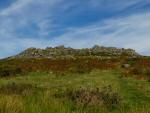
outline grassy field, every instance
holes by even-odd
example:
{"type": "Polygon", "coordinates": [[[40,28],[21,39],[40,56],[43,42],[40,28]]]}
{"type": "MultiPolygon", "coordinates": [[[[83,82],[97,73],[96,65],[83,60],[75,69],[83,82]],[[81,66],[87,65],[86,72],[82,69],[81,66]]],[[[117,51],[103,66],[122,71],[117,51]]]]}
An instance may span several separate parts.
{"type": "Polygon", "coordinates": [[[28,75],[20,76],[5,78],[0,78],[0,113],[150,113],[150,83],[146,80],[138,80],[134,78],[125,78],[121,76],[121,71],[116,69],[117,70],[94,70],[90,73],[78,74],[73,74],[57,75],[50,72],[39,72],[29,73],[28,75]],[[86,98],[84,96],[81,100],[78,96],[74,96],[75,99],[74,100],[68,95],[70,92],[82,95],[89,95],[90,99],[94,99],[98,94],[102,94],[107,98],[103,98],[103,104],[94,103],[92,104],[86,104],[86,107],[84,102],[86,98]],[[106,92],[104,93],[90,93],[90,91],[94,91],[96,89],[101,90],[98,92],[106,92]],[[107,92],[106,90],[111,91],[107,92]],[[83,102],[79,101],[82,100],[83,102]],[[84,94],[83,91],[84,88],[84,94]]]}

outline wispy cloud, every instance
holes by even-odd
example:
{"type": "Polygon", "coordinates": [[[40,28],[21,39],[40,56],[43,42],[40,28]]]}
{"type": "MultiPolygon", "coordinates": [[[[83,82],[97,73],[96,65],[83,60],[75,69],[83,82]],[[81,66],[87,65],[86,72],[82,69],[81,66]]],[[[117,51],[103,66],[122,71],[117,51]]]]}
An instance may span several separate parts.
{"type": "Polygon", "coordinates": [[[85,0],[81,1],[77,0],[76,1],[72,0],[16,0],[8,7],[4,8],[0,10],[0,57],[4,57],[8,56],[13,55],[26,48],[31,47],[40,47],[53,46],[62,44],[73,47],[77,48],[86,47],[90,47],[96,44],[111,46],[123,47],[136,49],[139,52],[145,54],[150,54],[150,43],[149,45],[150,37],[149,39],[150,33],[149,31],[150,27],[150,10],[142,11],[144,4],[150,4],[150,1],[144,0],[88,0],[90,1],[85,0]],[[142,8],[140,13],[139,8],[142,8]],[[131,11],[133,13],[128,13],[131,11]],[[79,25],[83,23],[83,25],[79,25]]]}
{"type": "Polygon", "coordinates": [[[55,42],[58,44],[63,44],[68,46],[72,46],[77,48],[86,47],[90,47],[94,45],[95,44],[99,44],[109,46],[115,46],[120,47],[131,48],[135,49],[139,52],[144,54],[150,54],[150,43],[149,45],[150,39],[150,31],[149,33],[150,26],[150,22],[149,17],[150,19],[150,13],[141,13],[143,14],[138,14],[122,18],[117,18],[109,19],[99,23],[96,23],[93,25],[81,28],[72,29],[67,33],[57,38],[55,42]]]}

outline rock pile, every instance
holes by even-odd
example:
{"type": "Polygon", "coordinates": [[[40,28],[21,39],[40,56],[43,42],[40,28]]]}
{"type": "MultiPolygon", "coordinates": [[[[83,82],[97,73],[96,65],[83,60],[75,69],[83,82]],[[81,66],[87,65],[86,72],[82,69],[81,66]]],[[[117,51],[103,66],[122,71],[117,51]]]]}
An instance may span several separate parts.
{"type": "Polygon", "coordinates": [[[47,58],[66,58],[83,57],[119,57],[123,55],[132,57],[139,56],[139,54],[134,51],[136,50],[128,49],[120,48],[110,47],[106,47],[95,45],[95,46],[91,48],[75,49],[69,47],[65,47],[62,45],[63,46],[59,46],[52,48],[53,47],[48,47],[44,49],[30,48],[29,48],[26,50],[15,56],[13,57],[22,58],[44,58],[42,57],[47,58]]]}

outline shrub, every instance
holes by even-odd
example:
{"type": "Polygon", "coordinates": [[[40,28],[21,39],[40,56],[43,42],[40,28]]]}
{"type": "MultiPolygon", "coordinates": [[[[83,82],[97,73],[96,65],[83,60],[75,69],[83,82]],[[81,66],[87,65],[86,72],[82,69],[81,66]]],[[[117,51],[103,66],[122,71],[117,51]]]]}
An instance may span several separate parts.
{"type": "Polygon", "coordinates": [[[23,73],[22,72],[21,68],[17,67],[14,67],[6,66],[4,67],[0,67],[0,77],[6,77],[15,75],[19,74],[23,73]]]}
{"type": "Polygon", "coordinates": [[[102,99],[107,108],[111,108],[118,107],[121,103],[122,99],[120,95],[116,92],[114,92],[112,91],[112,87],[111,86],[107,86],[106,88],[105,86],[101,92],[102,96],[102,99]]]}
{"type": "Polygon", "coordinates": [[[67,94],[68,97],[78,106],[82,106],[84,108],[88,106],[103,106],[109,109],[116,108],[121,105],[122,98],[121,98],[117,92],[113,92],[111,86],[106,86],[108,87],[104,87],[103,90],[99,91],[101,90],[98,88],[95,89],[81,88],[77,90],[69,91],[67,94]]]}

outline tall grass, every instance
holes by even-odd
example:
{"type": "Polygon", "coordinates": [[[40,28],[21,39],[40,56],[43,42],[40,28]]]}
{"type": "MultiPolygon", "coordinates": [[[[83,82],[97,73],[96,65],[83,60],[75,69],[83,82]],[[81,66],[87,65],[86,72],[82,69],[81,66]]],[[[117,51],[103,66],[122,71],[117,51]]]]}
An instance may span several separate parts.
{"type": "Polygon", "coordinates": [[[9,96],[5,95],[1,95],[0,98],[1,96],[0,101],[0,113],[22,113],[26,110],[25,109],[23,102],[23,99],[19,96],[13,95],[9,96]]]}
{"type": "MultiPolygon", "coordinates": [[[[121,69],[116,69],[115,71],[117,61],[105,60],[107,61],[95,60],[91,61],[85,60],[82,66],[83,61],[79,63],[76,63],[81,60],[69,61],[62,60],[61,62],[56,60],[51,62],[47,59],[45,59],[45,65],[47,65],[43,67],[41,60],[40,59],[35,61],[30,62],[22,61],[21,59],[21,64],[17,62],[15,65],[21,66],[27,66],[22,72],[26,71],[32,67],[30,71],[35,71],[37,72],[30,73],[25,76],[19,76],[8,78],[0,78],[0,113],[150,113],[150,96],[149,98],[150,92],[150,84],[145,80],[142,81],[131,78],[127,78],[121,77],[121,69]],[[97,99],[102,96],[104,102],[104,106],[96,105],[92,106],[88,106],[83,109],[82,105],[78,105],[75,101],[65,95],[68,94],[68,90],[72,90],[72,96],[77,99],[74,100],[79,100],[83,101],[89,97],[88,99],[92,99],[91,103],[96,103],[97,99]],[[85,89],[89,88],[94,90],[80,90],[80,88],[85,88],[85,89]],[[104,88],[104,86],[111,86],[111,90],[107,90],[107,87],[104,88]],[[63,76],[58,76],[60,73],[59,72],[65,72],[63,76]],[[94,91],[97,87],[100,91],[94,91]],[[106,65],[102,68],[103,63],[106,65]],[[120,96],[121,98],[121,106],[120,103],[120,96]],[[63,64],[60,63],[65,63],[63,68],[63,64]],[[58,71],[58,75],[55,72],[58,71]],[[72,70],[74,72],[68,72],[72,70]],[[62,98],[58,98],[59,95],[62,98]],[[90,70],[88,73],[87,69],[90,70]],[[53,71],[51,74],[51,69],[53,71]],[[113,62],[112,64],[109,62],[113,62]],[[93,66],[91,70],[91,66],[93,66]]],[[[15,61],[7,61],[8,65],[12,64],[15,61]]]]}

